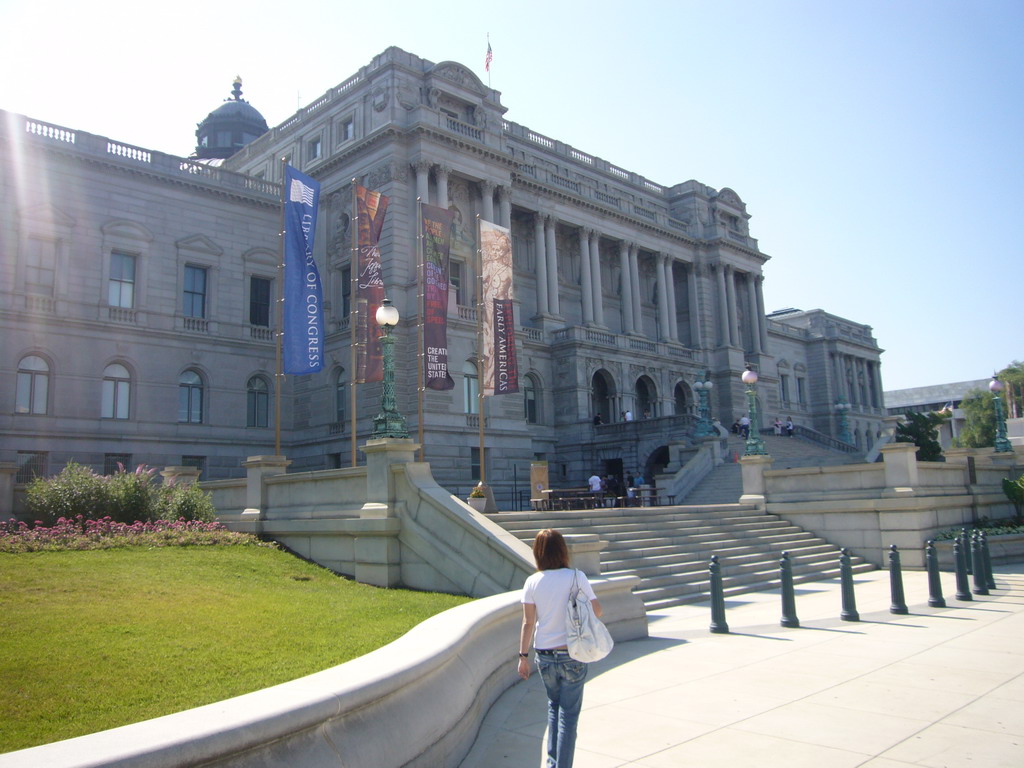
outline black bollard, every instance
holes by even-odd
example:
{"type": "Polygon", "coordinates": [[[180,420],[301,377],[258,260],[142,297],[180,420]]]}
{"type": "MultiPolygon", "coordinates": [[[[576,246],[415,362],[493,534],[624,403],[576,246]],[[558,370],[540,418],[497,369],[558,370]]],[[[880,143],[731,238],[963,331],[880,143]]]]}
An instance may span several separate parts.
{"type": "Polygon", "coordinates": [[[976,531],[971,537],[970,550],[972,565],[972,577],[973,585],[972,592],[976,595],[988,595],[989,591],[986,585],[986,580],[984,571],[983,556],[977,533],[976,531]]]}
{"type": "Polygon", "coordinates": [[[956,590],[955,599],[962,601],[972,601],[973,597],[969,589],[965,562],[966,558],[961,538],[958,536],[953,541],[953,550],[956,578],[956,590]]]}
{"type": "Polygon", "coordinates": [[[842,604],[841,621],[859,621],[859,614],[856,607],[852,570],[848,548],[842,548],[839,559],[841,584],[842,604]]]}
{"type": "Polygon", "coordinates": [[[931,607],[946,607],[946,602],[942,594],[938,560],[933,541],[929,540],[926,545],[925,552],[925,559],[928,576],[929,594],[928,605],[931,607]]]}
{"type": "Polygon", "coordinates": [[[900,557],[897,546],[895,544],[890,545],[889,560],[889,569],[891,593],[892,602],[890,608],[890,613],[903,615],[909,613],[908,609],[905,602],[901,568],[900,557]]]}
{"type": "Polygon", "coordinates": [[[962,550],[964,555],[967,576],[971,576],[973,573],[973,566],[971,554],[971,538],[967,528],[962,528],[960,536],[962,550]]]}
{"type": "Polygon", "coordinates": [[[781,627],[796,628],[800,626],[799,620],[796,614],[792,569],[788,552],[783,552],[779,562],[781,587],[782,607],[781,627]]]}
{"type": "Polygon", "coordinates": [[[728,633],[729,629],[725,615],[724,593],[720,566],[717,555],[713,555],[709,564],[710,585],[711,593],[711,606],[712,620],[709,628],[711,633],[728,633]]]}
{"type": "Polygon", "coordinates": [[[983,560],[985,572],[986,587],[991,590],[996,588],[992,566],[991,557],[986,533],[983,529],[979,535],[983,556],[983,560]]]}

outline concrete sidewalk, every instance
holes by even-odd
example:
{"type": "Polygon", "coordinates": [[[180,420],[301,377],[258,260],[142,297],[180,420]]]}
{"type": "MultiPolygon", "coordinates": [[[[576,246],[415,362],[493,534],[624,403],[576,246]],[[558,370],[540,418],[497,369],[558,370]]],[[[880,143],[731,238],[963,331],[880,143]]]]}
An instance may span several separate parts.
{"type": "MultiPolygon", "coordinates": [[[[807,768],[1020,767],[1024,762],[1024,565],[996,568],[997,589],[970,602],[956,601],[953,574],[941,574],[947,608],[929,608],[926,573],[904,571],[904,588],[910,616],[892,615],[888,571],[858,575],[855,579],[859,622],[842,622],[839,580],[798,585],[796,605],[802,628],[780,628],[781,602],[778,593],[757,593],[726,601],[730,635],[710,635],[708,603],[649,613],[650,639],[619,644],[607,660],[591,665],[577,741],[575,768],[717,768],[807,768]]],[[[503,694],[486,717],[477,742],[460,768],[537,768],[541,761],[547,702],[537,673],[503,694]]]]}

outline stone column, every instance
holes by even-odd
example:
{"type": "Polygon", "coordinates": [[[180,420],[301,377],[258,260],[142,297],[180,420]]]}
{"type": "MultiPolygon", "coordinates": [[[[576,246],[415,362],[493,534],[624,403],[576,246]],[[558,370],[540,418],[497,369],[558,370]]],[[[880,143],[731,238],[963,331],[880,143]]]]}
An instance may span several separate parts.
{"type": "Polygon", "coordinates": [[[603,291],[600,254],[600,237],[598,233],[591,230],[589,235],[590,239],[591,275],[593,290],[594,321],[597,325],[605,327],[603,308],[603,291]]]}
{"type": "Polygon", "coordinates": [[[351,527],[357,532],[353,542],[354,575],[357,581],[381,587],[390,587],[401,583],[401,548],[398,538],[401,528],[401,521],[398,516],[398,501],[392,467],[397,464],[411,464],[420,445],[409,439],[395,438],[369,439],[361,448],[366,456],[366,501],[360,512],[360,520],[351,527]]]}
{"type": "Polygon", "coordinates": [[[593,302],[593,294],[590,249],[590,230],[583,229],[580,233],[581,292],[583,321],[585,325],[592,325],[594,321],[593,302]]]}
{"type": "Polygon", "coordinates": [[[416,183],[416,196],[425,204],[429,204],[429,177],[431,164],[429,162],[420,160],[414,164],[416,183]]]}
{"type": "Polygon", "coordinates": [[[767,331],[767,322],[763,294],[763,286],[764,278],[762,274],[755,277],[755,285],[757,304],[757,318],[762,352],[768,352],[769,349],[767,331]]]}
{"type": "Polygon", "coordinates": [[[695,349],[702,347],[700,317],[698,303],[698,293],[697,289],[698,273],[697,264],[688,264],[686,269],[689,324],[691,342],[690,346],[695,349]]]}
{"type": "Polygon", "coordinates": [[[553,216],[546,216],[545,221],[545,236],[548,278],[548,305],[551,315],[560,315],[559,291],[558,260],[556,234],[557,221],[553,216]]]}
{"type": "Polygon", "coordinates": [[[732,267],[726,266],[726,288],[729,331],[732,346],[737,347],[742,347],[742,342],[739,332],[738,319],[738,308],[735,290],[735,272],[732,267]]]}
{"type": "Polygon", "coordinates": [[[541,315],[549,314],[547,281],[548,277],[545,244],[544,219],[539,211],[534,215],[534,231],[537,284],[537,312],[541,315]]]}
{"type": "Polygon", "coordinates": [[[499,205],[499,212],[500,224],[507,228],[511,228],[511,194],[508,185],[502,185],[497,188],[499,205]]]}
{"type": "Polygon", "coordinates": [[[773,462],[771,455],[751,455],[740,458],[741,469],[742,487],[743,492],[739,500],[740,503],[751,503],[757,505],[759,509],[764,510],[766,506],[766,486],[764,474],[766,470],[770,470],[773,462]]]}
{"type": "Polygon", "coordinates": [[[666,255],[660,252],[656,254],[656,278],[658,298],[658,322],[661,340],[668,341],[670,338],[668,290],[666,276],[666,255]]]}
{"type": "Polygon", "coordinates": [[[751,348],[754,354],[761,354],[763,350],[761,342],[761,332],[759,318],[759,311],[756,292],[755,281],[755,277],[752,273],[747,275],[747,287],[749,314],[749,319],[751,342],[751,348]]]}
{"type": "Polygon", "coordinates": [[[620,269],[621,295],[620,295],[623,329],[624,333],[629,334],[634,332],[634,328],[629,258],[629,244],[624,241],[620,245],[620,269]]]}
{"type": "Polygon", "coordinates": [[[486,221],[501,224],[494,220],[494,195],[495,183],[486,180],[480,183],[481,197],[481,204],[482,218],[486,221]]]}
{"type": "Polygon", "coordinates": [[[638,334],[643,335],[642,307],[641,299],[638,259],[639,250],[637,244],[631,244],[629,251],[629,258],[632,298],[633,320],[634,331],[638,334]]]}
{"type": "Polygon", "coordinates": [[[720,264],[716,266],[716,278],[718,293],[719,321],[720,327],[719,337],[721,340],[721,346],[732,346],[732,341],[730,330],[729,314],[728,303],[728,294],[726,284],[726,269],[724,265],[720,264]]]}
{"type": "Polygon", "coordinates": [[[915,496],[915,487],[918,483],[918,468],[916,458],[917,446],[911,443],[896,442],[883,446],[881,450],[883,458],[886,489],[882,493],[883,497],[915,496]]]}
{"type": "Polygon", "coordinates": [[[441,165],[435,166],[435,173],[437,185],[437,206],[447,209],[449,205],[448,188],[448,179],[451,169],[441,165]]]}
{"type": "Polygon", "coordinates": [[[669,321],[669,339],[675,342],[679,342],[678,327],[678,312],[676,298],[674,275],[676,261],[673,256],[668,255],[666,259],[666,278],[669,321]]]}

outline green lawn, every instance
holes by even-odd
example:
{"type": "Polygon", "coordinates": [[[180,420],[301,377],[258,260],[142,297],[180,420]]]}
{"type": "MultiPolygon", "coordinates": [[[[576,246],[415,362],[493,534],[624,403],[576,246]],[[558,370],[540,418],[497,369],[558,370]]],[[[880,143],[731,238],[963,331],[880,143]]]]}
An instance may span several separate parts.
{"type": "Polygon", "coordinates": [[[279,550],[250,546],[210,546],[0,554],[0,753],[51,742],[195,707],[293,679],[350,660],[390,642],[426,618],[469,599],[445,594],[379,589],[351,582],[279,550]]]}

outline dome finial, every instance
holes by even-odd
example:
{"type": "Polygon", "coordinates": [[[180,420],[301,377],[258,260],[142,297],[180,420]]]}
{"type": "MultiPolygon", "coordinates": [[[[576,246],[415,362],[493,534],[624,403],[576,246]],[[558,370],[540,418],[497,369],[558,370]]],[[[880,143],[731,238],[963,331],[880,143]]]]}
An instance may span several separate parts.
{"type": "Polygon", "coordinates": [[[236,77],[233,82],[233,86],[232,95],[235,101],[240,101],[241,99],[242,92],[241,88],[242,84],[242,79],[240,75],[236,75],[236,77]]]}

